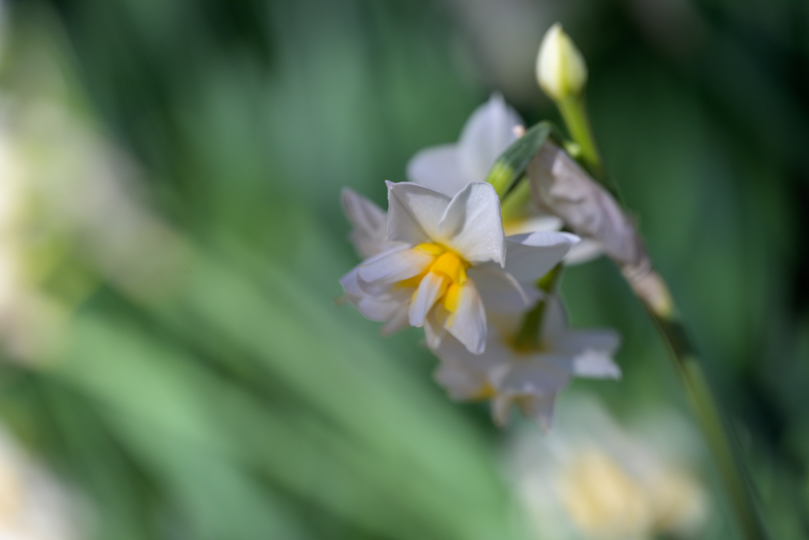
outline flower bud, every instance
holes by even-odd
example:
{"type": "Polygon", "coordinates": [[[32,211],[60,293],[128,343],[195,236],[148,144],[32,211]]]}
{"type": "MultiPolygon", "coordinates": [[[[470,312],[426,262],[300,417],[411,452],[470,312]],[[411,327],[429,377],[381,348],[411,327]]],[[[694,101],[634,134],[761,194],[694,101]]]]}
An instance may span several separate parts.
{"type": "Polygon", "coordinates": [[[587,69],[582,55],[568,35],[564,33],[560,24],[556,23],[546,33],[541,44],[536,65],[536,73],[539,84],[546,94],[556,101],[575,96],[581,92],[587,80],[587,69]]]}

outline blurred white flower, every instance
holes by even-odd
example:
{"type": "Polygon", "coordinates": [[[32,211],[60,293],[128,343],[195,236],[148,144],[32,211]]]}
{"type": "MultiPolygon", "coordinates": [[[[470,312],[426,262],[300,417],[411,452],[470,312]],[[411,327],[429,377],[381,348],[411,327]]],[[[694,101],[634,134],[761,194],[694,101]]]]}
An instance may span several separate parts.
{"type": "Polygon", "coordinates": [[[585,62],[580,52],[570,38],[562,29],[560,24],[556,23],[546,33],[539,50],[536,65],[536,74],[539,85],[552,99],[559,101],[579,95],[587,81],[587,70],[585,62]]]}
{"type": "MultiPolygon", "coordinates": [[[[408,162],[407,176],[410,181],[452,196],[472,182],[484,182],[498,157],[521,136],[523,122],[517,112],[507,104],[500,94],[493,94],[487,102],[475,109],[464,126],[458,142],[427,148],[420,151],[408,162]]],[[[506,235],[512,235],[540,231],[557,231],[562,229],[563,221],[557,217],[539,210],[531,204],[528,196],[516,215],[505,216],[503,225],[506,235]]],[[[595,242],[585,241],[577,244],[565,259],[566,264],[576,264],[588,261],[600,255],[600,249],[595,242]]]]}
{"type": "Polygon", "coordinates": [[[21,155],[18,141],[12,137],[6,121],[5,108],[8,104],[3,100],[0,104],[0,338],[9,357],[17,360],[47,357],[54,351],[61,336],[61,328],[66,316],[65,311],[59,304],[40,291],[36,282],[37,276],[31,267],[31,250],[41,241],[38,232],[26,226],[26,219],[35,203],[27,186],[26,167],[21,155]]]}
{"type": "Polygon", "coordinates": [[[104,280],[137,301],[153,301],[164,296],[176,282],[185,250],[177,235],[153,213],[135,192],[137,173],[132,163],[100,133],[94,122],[75,106],[77,96],[63,67],[46,42],[32,41],[21,47],[7,61],[24,65],[25,70],[12,70],[0,90],[0,343],[9,358],[29,362],[48,361],[58,350],[73,308],[104,280]]]}
{"type": "Polygon", "coordinates": [[[566,401],[554,431],[543,435],[527,430],[519,434],[510,450],[512,473],[525,514],[536,538],[553,538],[559,540],[650,540],[660,533],[682,538],[695,538],[704,528],[708,515],[708,494],[693,470],[695,438],[683,421],[669,412],[656,412],[647,417],[645,426],[629,432],[620,427],[597,402],[575,395],[566,401]]]}
{"type": "Polygon", "coordinates": [[[535,419],[544,429],[549,429],[552,422],[557,395],[569,382],[573,376],[604,378],[619,378],[622,373],[611,357],[619,346],[620,338],[615,332],[608,330],[574,330],[569,328],[564,308],[558,296],[551,295],[541,300],[541,326],[534,341],[521,342],[521,327],[526,318],[526,313],[497,314],[489,312],[489,320],[492,330],[488,335],[485,353],[478,356],[472,355],[454,339],[446,339],[434,351],[441,361],[435,377],[453,398],[461,400],[490,399],[493,419],[500,426],[507,422],[512,405],[517,404],[524,414],[535,419]]]}
{"type": "Polygon", "coordinates": [[[79,518],[83,512],[83,504],[78,504],[76,494],[68,491],[61,482],[42,466],[34,461],[12,438],[4,428],[0,425],[0,539],[5,540],[78,540],[83,537],[79,518]]]}
{"type": "Polygon", "coordinates": [[[503,231],[499,198],[490,184],[473,182],[451,197],[438,191],[412,183],[388,183],[389,207],[386,242],[396,243],[363,262],[341,279],[348,300],[355,304],[365,316],[373,320],[387,321],[383,331],[390,332],[408,325],[424,327],[429,345],[438,346],[447,331],[475,355],[484,351],[487,331],[484,305],[499,303],[503,297],[517,310],[526,308],[531,300],[521,283],[531,282],[543,276],[561,260],[579,237],[563,233],[539,233],[506,238],[503,231]],[[513,255],[506,264],[506,244],[513,255]]]}

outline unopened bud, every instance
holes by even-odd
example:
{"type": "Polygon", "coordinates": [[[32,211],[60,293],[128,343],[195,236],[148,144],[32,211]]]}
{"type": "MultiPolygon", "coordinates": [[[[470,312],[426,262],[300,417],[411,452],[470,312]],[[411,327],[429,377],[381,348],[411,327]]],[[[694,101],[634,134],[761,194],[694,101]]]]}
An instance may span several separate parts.
{"type": "Polygon", "coordinates": [[[587,79],[587,67],[581,54],[568,35],[564,33],[560,24],[556,23],[547,32],[543,39],[538,55],[536,67],[536,73],[539,84],[546,94],[557,101],[578,95],[582,91],[587,79]]]}

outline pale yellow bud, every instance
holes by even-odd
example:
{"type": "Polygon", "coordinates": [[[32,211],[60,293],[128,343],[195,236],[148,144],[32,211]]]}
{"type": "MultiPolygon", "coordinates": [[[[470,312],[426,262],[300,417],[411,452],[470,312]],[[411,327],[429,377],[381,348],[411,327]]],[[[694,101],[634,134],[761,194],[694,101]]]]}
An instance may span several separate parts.
{"type": "Polygon", "coordinates": [[[543,39],[537,59],[536,70],[537,79],[542,89],[553,99],[558,101],[578,95],[582,91],[587,79],[587,67],[581,54],[568,35],[564,33],[560,24],[556,23],[547,32],[543,39]]]}

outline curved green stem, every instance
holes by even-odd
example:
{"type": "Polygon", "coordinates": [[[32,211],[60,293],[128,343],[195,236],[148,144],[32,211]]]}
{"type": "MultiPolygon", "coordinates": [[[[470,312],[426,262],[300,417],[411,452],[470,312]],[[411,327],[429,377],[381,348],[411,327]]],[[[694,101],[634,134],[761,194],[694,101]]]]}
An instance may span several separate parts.
{"type": "Polygon", "coordinates": [[[589,119],[583,94],[578,94],[556,102],[564,121],[573,140],[580,148],[579,160],[589,173],[614,195],[619,199],[616,186],[610,180],[603,165],[602,159],[594,137],[589,119]]]}
{"type": "MultiPolygon", "coordinates": [[[[671,353],[671,358],[707,443],[717,465],[738,527],[745,540],[765,540],[767,536],[755,504],[751,484],[747,475],[734,437],[729,426],[722,416],[711,389],[685,330],[677,315],[667,284],[652,268],[650,262],[645,270],[638,274],[637,270],[643,266],[629,268],[621,262],[625,276],[636,294],[643,302],[671,353]]],[[[578,95],[556,102],[571,135],[580,148],[580,159],[587,170],[607,189],[617,196],[617,191],[607,175],[590,126],[583,95],[578,95]]]]}
{"type": "Polygon", "coordinates": [[[670,357],[683,385],[688,399],[715,460],[741,534],[745,540],[765,540],[767,536],[755,505],[750,482],[746,474],[737,445],[730,428],[720,411],[698,358],[683,326],[677,316],[666,285],[658,275],[654,274],[660,286],[654,299],[636,290],[671,353],[670,357]]]}

